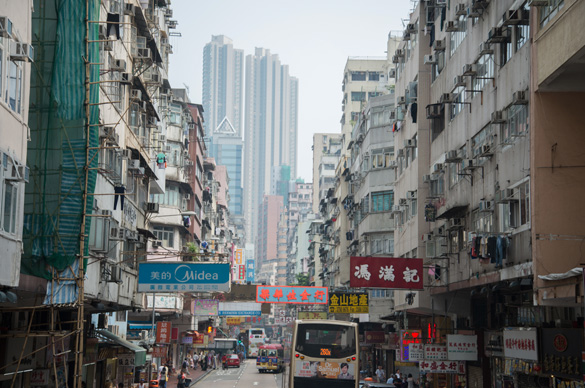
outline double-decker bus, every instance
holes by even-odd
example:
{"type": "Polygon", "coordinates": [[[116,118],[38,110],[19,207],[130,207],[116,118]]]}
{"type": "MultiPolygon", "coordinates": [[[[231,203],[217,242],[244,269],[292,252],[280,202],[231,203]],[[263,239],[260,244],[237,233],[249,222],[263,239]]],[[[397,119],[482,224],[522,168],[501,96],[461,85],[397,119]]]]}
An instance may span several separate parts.
{"type": "Polygon", "coordinates": [[[267,344],[267,339],[266,334],[264,328],[251,328],[248,332],[248,358],[256,358],[258,355],[258,351],[261,346],[267,344]]]}
{"type": "Polygon", "coordinates": [[[290,365],[283,379],[284,384],[286,388],[358,388],[359,380],[359,363],[358,324],[350,322],[329,320],[297,320],[295,323],[291,347],[290,365]]]}

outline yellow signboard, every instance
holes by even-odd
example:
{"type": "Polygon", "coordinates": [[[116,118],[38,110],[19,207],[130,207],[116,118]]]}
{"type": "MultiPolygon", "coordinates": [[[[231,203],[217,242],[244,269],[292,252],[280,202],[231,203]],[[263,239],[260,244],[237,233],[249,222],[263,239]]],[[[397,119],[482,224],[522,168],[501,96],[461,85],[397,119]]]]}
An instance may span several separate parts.
{"type": "Polygon", "coordinates": [[[304,311],[300,311],[302,312],[298,312],[298,319],[303,320],[318,320],[316,319],[323,320],[327,320],[327,312],[318,312],[304,311]]]}
{"type": "Polygon", "coordinates": [[[239,325],[241,322],[241,317],[228,317],[226,321],[227,325],[239,325]]]}
{"type": "Polygon", "coordinates": [[[331,293],[329,299],[329,313],[368,313],[369,311],[368,293],[349,293],[337,292],[335,293],[331,293]]]}

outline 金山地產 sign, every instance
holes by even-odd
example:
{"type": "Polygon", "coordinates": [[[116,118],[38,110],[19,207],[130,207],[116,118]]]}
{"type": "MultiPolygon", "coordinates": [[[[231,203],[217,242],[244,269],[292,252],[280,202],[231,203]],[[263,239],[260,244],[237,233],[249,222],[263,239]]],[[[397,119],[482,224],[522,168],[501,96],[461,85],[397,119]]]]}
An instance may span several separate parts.
{"type": "Polygon", "coordinates": [[[419,290],[423,290],[423,260],[416,258],[365,257],[350,257],[350,287],[369,288],[404,289],[419,290]]]}
{"type": "Polygon", "coordinates": [[[369,311],[368,293],[355,293],[335,292],[330,294],[329,299],[329,313],[368,313],[369,311]]]}
{"type": "Polygon", "coordinates": [[[272,303],[305,304],[328,304],[328,291],[327,287],[292,286],[257,286],[256,297],[256,301],[260,303],[272,303]]]}
{"type": "Polygon", "coordinates": [[[190,263],[180,262],[176,263],[160,262],[149,262],[139,264],[138,285],[138,292],[182,292],[205,291],[229,291],[230,287],[230,263],[190,263]]]}

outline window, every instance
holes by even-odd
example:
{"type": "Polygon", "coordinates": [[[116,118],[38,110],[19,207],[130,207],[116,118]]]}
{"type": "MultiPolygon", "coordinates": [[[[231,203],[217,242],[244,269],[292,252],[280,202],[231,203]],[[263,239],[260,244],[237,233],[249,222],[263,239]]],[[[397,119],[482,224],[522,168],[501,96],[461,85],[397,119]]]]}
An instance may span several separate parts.
{"type": "Polygon", "coordinates": [[[501,142],[509,144],[512,143],[515,138],[528,132],[529,126],[529,114],[528,105],[511,105],[506,109],[508,119],[501,127],[501,142]]]}
{"type": "Polygon", "coordinates": [[[477,74],[473,77],[472,82],[472,98],[476,96],[487,84],[491,83],[491,81],[494,77],[494,64],[493,55],[489,54],[485,54],[480,57],[476,63],[477,67],[477,74]]]}
{"type": "Polygon", "coordinates": [[[178,207],[181,205],[180,200],[181,196],[179,191],[179,187],[175,185],[170,185],[168,183],[164,194],[151,194],[151,201],[163,205],[178,207]]]}
{"type": "MultiPolygon", "coordinates": [[[[462,178],[463,170],[464,166],[463,164],[463,160],[457,162],[449,164],[449,187],[451,188],[457,184],[462,178]]],[[[459,150],[459,154],[462,159],[466,159],[467,154],[466,153],[465,146],[459,150]]]]}
{"type": "Polygon", "coordinates": [[[369,195],[368,193],[367,195],[363,197],[361,203],[361,207],[362,213],[366,214],[370,212],[369,195]]]}
{"type": "Polygon", "coordinates": [[[480,155],[482,151],[481,149],[483,145],[494,145],[495,143],[494,129],[493,124],[490,123],[481,130],[478,134],[473,137],[471,141],[471,145],[472,157],[476,157],[480,155]]]}
{"type": "Polygon", "coordinates": [[[370,298],[375,299],[383,299],[392,297],[392,290],[378,289],[373,289],[369,291],[370,293],[370,298]]]}
{"type": "Polygon", "coordinates": [[[163,246],[169,248],[174,248],[174,230],[172,227],[168,227],[154,226],[153,229],[153,233],[156,237],[158,241],[161,241],[163,246]]]}
{"type": "Polygon", "coordinates": [[[442,197],[444,194],[444,179],[442,175],[437,179],[431,180],[430,185],[431,197],[442,197]]]}
{"type": "Polygon", "coordinates": [[[7,88],[6,97],[5,101],[14,112],[21,114],[22,85],[23,72],[21,63],[12,61],[8,61],[8,81],[7,88]]]}
{"type": "Polygon", "coordinates": [[[352,71],[351,74],[351,80],[354,81],[366,81],[366,72],[364,71],[352,71]]]}
{"type": "Polygon", "coordinates": [[[178,104],[170,104],[170,108],[169,123],[174,124],[181,125],[182,117],[182,110],[180,105],[178,104]]]}
{"type": "Polygon", "coordinates": [[[366,92],[351,92],[351,101],[365,101],[366,97],[366,92]]]}
{"type": "Polygon", "coordinates": [[[540,24],[542,28],[557,14],[559,10],[563,8],[564,4],[564,0],[549,0],[549,5],[544,7],[539,7],[540,15],[540,24]]]}
{"type": "Polygon", "coordinates": [[[393,191],[384,191],[382,192],[376,192],[372,193],[372,212],[381,212],[388,211],[392,208],[393,202],[393,191]]]}
{"type": "MultiPolygon", "coordinates": [[[[515,30],[515,34],[516,50],[517,51],[527,42],[530,34],[530,28],[528,23],[524,25],[520,25],[516,26],[515,30]]],[[[529,7],[526,2],[519,10],[518,12],[524,10],[529,13],[530,9],[530,5],[529,7]]]]}
{"type": "Polygon", "coordinates": [[[372,98],[383,95],[383,93],[381,92],[368,92],[368,98],[372,98]]]}
{"type": "Polygon", "coordinates": [[[438,117],[435,117],[431,118],[431,122],[432,140],[433,141],[442,133],[445,128],[445,105],[441,104],[440,107],[438,117]]]}
{"type": "Polygon", "coordinates": [[[512,229],[519,228],[530,224],[530,182],[526,181],[510,189],[513,194],[507,203],[499,204],[500,228],[501,232],[506,232],[512,229]]]}
{"type": "Polygon", "coordinates": [[[445,51],[436,51],[434,54],[436,58],[437,62],[436,64],[432,65],[432,81],[433,81],[439,76],[443,69],[445,65],[445,51]]]}
{"type": "MultiPolygon", "coordinates": [[[[2,211],[1,230],[10,234],[17,234],[17,213],[19,193],[19,182],[15,182],[4,180],[2,193],[2,211]]],[[[9,168],[12,168],[11,164],[9,168]]]]}
{"type": "Polygon", "coordinates": [[[4,76],[4,38],[0,36],[0,101],[3,94],[4,76]]]}
{"type": "Polygon", "coordinates": [[[450,55],[452,56],[462,42],[466,36],[466,16],[460,16],[456,21],[459,31],[451,32],[450,35],[450,55]]]}
{"type": "Polygon", "coordinates": [[[379,81],[380,77],[380,74],[377,72],[368,72],[368,77],[369,81],[379,81]]]}
{"type": "Polygon", "coordinates": [[[478,210],[472,211],[472,219],[473,231],[476,233],[490,233],[494,232],[494,228],[493,221],[494,219],[493,212],[481,212],[478,210]]]}
{"type": "Polygon", "coordinates": [[[359,118],[359,114],[361,113],[358,112],[351,112],[351,121],[357,122],[359,118]]]}
{"type": "Polygon", "coordinates": [[[453,93],[455,95],[453,103],[450,104],[450,120],[452,120],[464,109],[465,105],[465,87],[461,86],[455,89],[453,93]]]}
{"type": "Polygon", "coordinates": [[[511,58],[513,53],[512,51],[512,47],[513,47],[511,42],[507,42],[505,43],[501,43],[499,47],[500,47],[500,66],[503,67],[511,58]]]}

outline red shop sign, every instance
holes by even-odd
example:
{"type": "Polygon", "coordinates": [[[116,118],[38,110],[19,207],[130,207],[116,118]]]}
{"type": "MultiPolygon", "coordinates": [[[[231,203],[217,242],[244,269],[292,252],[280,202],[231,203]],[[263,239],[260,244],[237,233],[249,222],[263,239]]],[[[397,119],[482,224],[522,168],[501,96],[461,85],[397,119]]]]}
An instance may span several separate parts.
{"type": "Polygon", "coordinates": [[[404,289],[419,290],[423,290],[423,260],[416,258],[365,257],[350,257],[350,287],[369,288],[404,289]]]}

